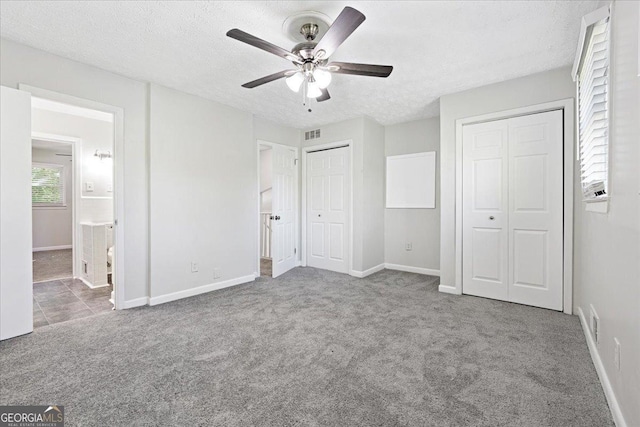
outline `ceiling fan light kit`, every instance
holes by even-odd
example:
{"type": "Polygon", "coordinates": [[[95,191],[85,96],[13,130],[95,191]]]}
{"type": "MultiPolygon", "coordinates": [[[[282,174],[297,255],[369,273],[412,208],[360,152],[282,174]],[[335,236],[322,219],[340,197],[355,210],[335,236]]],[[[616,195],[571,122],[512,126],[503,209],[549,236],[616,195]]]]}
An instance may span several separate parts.
{"type": "Polygon", "coordinates": [[[332,73],[357,75],[375,77],[388,77],[393,70],[392,66],[336,62],[329,62],[329,58],[335,51],[355,30],[366,18],[362,13],[351,7],[345,7],[333,23],[329,26],[326,16],[316,12],[306,12],[288,18],[283,25],[283,30],[297,40],[303,38],[303,42],[299,43],[290,51],[286,50],[238,29],[233,29],[227,32],[227,36],[271,53],[292,62],[296,68],[292,70],[286,70],[243,84],[244,88],[253,88],[269,82],[284,78],[287,85],[292,91],[298,93],[302,87],[303,104],[306,108],[312,99],[321,102],[328,100],[330,96],[327,88],[330,84],[332,79],[332,73]],[[300,28],[297,35],[294,31],[295,27],[300,28]]]}

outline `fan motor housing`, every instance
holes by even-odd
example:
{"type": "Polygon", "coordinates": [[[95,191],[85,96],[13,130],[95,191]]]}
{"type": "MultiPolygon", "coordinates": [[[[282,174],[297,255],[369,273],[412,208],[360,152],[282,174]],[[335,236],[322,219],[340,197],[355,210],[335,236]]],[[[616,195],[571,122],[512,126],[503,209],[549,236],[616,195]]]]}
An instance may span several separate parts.
{"type": "Polygon", "coordinates": [[[313,58],[313,50],[317,43],[315,42],[305,42],[297,44],[292,50],[292,53],[296,54],[306,60],[309,60],[313,58]]]}

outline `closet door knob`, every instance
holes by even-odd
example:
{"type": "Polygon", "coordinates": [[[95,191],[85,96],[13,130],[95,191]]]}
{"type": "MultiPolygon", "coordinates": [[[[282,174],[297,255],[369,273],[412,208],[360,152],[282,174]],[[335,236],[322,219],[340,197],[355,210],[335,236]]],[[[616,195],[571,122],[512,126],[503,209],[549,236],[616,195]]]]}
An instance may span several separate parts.
{"type": "Polygon", "coordinates": [[[493,220],[496,218],[493,216],[489,216],[489,220],[493,220]]]}

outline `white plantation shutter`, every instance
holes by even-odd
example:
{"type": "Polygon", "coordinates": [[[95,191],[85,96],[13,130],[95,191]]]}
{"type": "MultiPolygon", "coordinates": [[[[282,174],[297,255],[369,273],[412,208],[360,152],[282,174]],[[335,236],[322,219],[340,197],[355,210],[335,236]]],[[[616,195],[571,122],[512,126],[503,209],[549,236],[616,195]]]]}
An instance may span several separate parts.
{"type": "Polygon", "coordinates": [[[64,165],[33,163],[32,168],[32,204],[35,206],[62,206],[65,204],[64,173],[64,165]]]}
{"type": "Polygon", "coordinates": [[[591,32],[587,34],[584,53],[577,77],[578,86],[579,140],[581,175],[583,193],[585,200],[604,198],[608,192],[607,184],[608,170],[608,123],[609,119],[608,110],[609,66],[609,17],[597,22],[591,26],[591,32]]]}

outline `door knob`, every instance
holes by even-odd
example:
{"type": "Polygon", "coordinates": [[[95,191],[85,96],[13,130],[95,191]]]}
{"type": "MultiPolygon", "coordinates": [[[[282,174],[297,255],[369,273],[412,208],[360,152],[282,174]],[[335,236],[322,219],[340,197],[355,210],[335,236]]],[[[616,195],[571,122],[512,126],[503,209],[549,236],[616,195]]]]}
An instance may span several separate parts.
{"type": "Polygon", "coordinates": [[[280,216],[275,216],[275,220],[280,220],[280,216]]]}
{"type": "Polygon", "coordinates": [[[493,216],[489,216],[490,221],[491,220],[494,220],[496,218],[493,216]]]}

